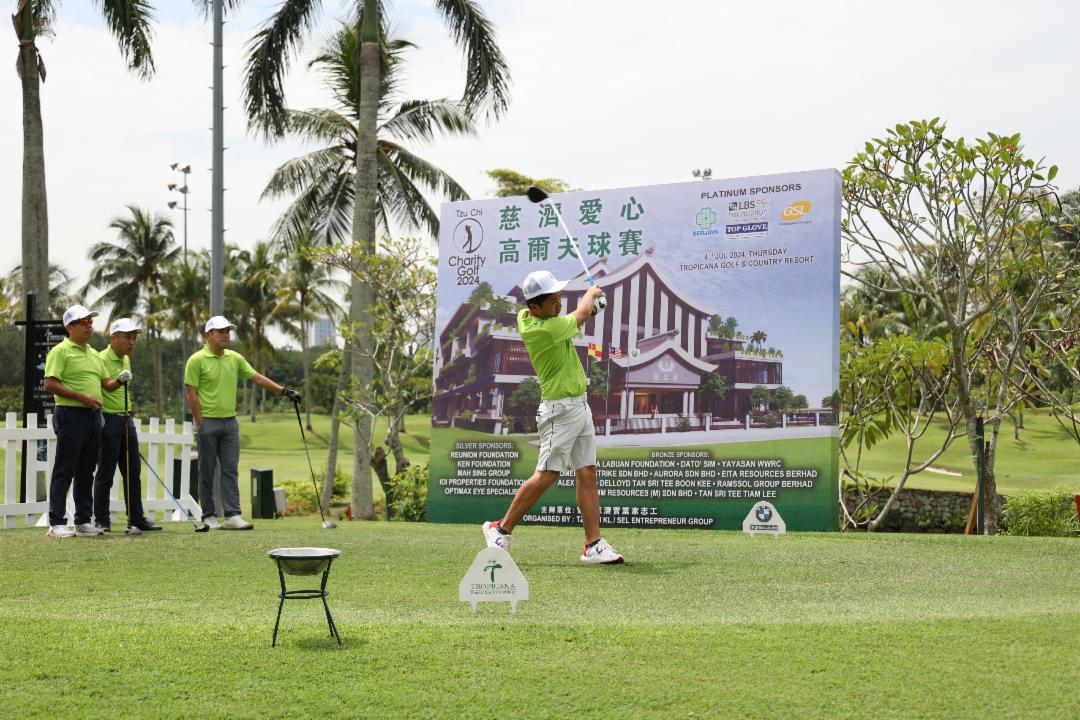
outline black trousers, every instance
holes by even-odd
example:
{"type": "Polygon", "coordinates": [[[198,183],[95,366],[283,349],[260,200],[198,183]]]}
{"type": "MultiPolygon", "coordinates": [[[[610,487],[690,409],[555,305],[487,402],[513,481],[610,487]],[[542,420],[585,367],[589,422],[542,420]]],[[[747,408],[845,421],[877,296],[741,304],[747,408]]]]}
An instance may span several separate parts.
{"type": "Polygon", "coordinates": [[[50,479],[49,504],[49,525],[66,525],[66,497],[71,487],[75,505],[75,525],[91,522],[93,507],[92,493],[94,469],[98,458],[101,430],[101,411],[80,407],[57,406],[54,411],[53,426],[57,436],[56,456],[50,479]]]}
{"type": "Polygon", "coordinates": [[[99,524],[110,525],[109,497],[118,464],[122,478],[129,523],[144,517],[141,499],[141,461],[136,432],[130,417],[120,414],[109,414],[105,413],[96,474],[93,485],[94,505],[94,516],[99,524]],[[124,457],[124,446],[125,430],[127,435],[128,453],[126,463],[124,457]],[[127,471],[130,464],[130,477],[127,471]]]}

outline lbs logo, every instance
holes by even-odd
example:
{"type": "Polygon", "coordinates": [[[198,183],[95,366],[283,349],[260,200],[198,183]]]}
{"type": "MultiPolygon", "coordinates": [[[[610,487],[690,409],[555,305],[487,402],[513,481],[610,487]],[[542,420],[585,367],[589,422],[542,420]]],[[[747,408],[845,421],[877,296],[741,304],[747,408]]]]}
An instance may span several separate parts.
{"type": "Polygon", "coordinates": [[[806,224],[810,223],[809,217],[812,207],[811,201],[801,200],[792,203],[782,210],[780,220],[782,224],[788,225],[793,224],[806,224]]]}
{"type": "Polygon", "coordinates": [[[770,207],[769,199],[767,197],[755,198],[757,199],[732,201],[728,205],[728,218],[732,221],[759,221],[765,219],[769,213],[770,207]]]}

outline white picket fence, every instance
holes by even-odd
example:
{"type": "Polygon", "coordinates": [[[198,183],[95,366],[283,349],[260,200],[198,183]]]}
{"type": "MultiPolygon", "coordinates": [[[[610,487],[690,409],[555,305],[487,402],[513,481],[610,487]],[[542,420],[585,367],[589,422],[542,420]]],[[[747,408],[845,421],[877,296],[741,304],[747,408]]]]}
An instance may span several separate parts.
{"type": "MultiPolygon", "coordinates": [[[[16,528],[21,520],[26,526],[48,526],[48,495],[49,479],[55,459],[56,437],[52,427],[52,415],[47,417],[47,427],[37,428],[37,415],[29,414],[27,428],[20,427],[16,413],[7,413],[5,425],[0,431],[0,442],[5,447],[3,496],[0,500],[0,528],[16,528]],[[28,447],[25,502],[18,502],[21,455],[28,447]],[[37,460],[37,441],[45,441],[47,445],[46,460],[37,460]],[[44,473],[44,497],[38,497],[38,473],[44,473]]],[[[190,493],[190,469],[193,441],[191,424],[185,421],[177,434],[175,420],[166,419],[163,430],[159,419],[151,418],[145,431],[140,420],[133,420],[138,435],[142,454],[172,492],[174,485],[174,459],[180,458],[179,503],[197,519],[201,517],[201,509],[190,493]]],[[[143,508],[148,519],[156,519],[160,511],[162,519],[183,522],[187,520],[151,473],[150,467],[142,469],[143,508]]],[[[124,511],[125,506],[122,493],[122,480],[118,470],[110,492],[110,511],[115,521],[115,513],[124,511]]],[[[69,491],[67,499],[67,516],[69,523],[73,523],[74,503],[69,491]]]]}

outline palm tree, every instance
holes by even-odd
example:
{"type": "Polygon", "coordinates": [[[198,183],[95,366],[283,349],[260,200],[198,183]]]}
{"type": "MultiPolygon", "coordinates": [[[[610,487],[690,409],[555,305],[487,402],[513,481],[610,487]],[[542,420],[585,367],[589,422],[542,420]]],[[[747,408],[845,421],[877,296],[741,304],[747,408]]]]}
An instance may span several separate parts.
{"type": "Polygon", "coordinates": [[[751,336],[750,340],[751,344],[756,345],[759,349],[767,339],[767,333],[762,330],[756,330],[751,336]]]}
{"type": "MultiPolygon", "coordinates": [[[[379,150],[377,140],[381,64],[384,56],[385,22],[381,1],[355,0],[355,24],[359,30],[359,90],[357,94],[356,187],[351,237],[357,264],[375,252],[378,206],[379,150]]],[[[322,4],[311,0],[284,0],[251,42],[246,61],[244,99],[250,125],[270,135],[281,135],[288,127],[283,83],[293,56],[298,52],[322,4]]],[[[509,103],[509,70],[495,40],[493,28],[482,10],[472,0],[433,0],[434,8],[440,13],[454,42],[465,52],[466,80],[462,98],[463,107],[470,116],[485,112],[491,119],[504,113],[509,103]]],[[[373,494],[370,479],[370,445],[372,429],[370,419],[359,419],[354,428],[354,449],[352,503],[353,517],[373,518],[373,494]]],[[[361,327],[370,326],[370,288],[353,275],[349,321],[361,327]]],[[[365,388],[374,380],[372,363],[354,346],[353,376],[355,383],[365,388]]],[[[362,336],[360,342],[371,342],[362,336]]]]}
{"type": "Polygon", "coordinates": [[[306,430],[312,430],[310,415],[312,402],[311,396],[310,373],[309,322],[321,313],[333,319],[340,316],[341,309],[329,292],[343,294],[348,284],[333,277],[328,265],[312,260],[311,251],[315,243],[309,234],[303,234],[296,237],[284,253],[284,272],[281,277],[277,296],[279,315],[294,314],[297,318],[295,337],[300,341],[303,358],[303,373],[306,430]]]}
{"type": "Polygon", "coordinates": [[[164,279],[165,290],[169,300],[165,313],[163,324],[166,329],[178,332],[189,342],[188,347],[198,347],[201,341],[201,328],[209,315],[209,300],[207,292],[207,281],[210,271],[210,258],[207,250],[197,253],[192,253],[187,263],[176,258],[167,268],[164,279]]]}
{"type": "MultiPolygon", "coordinates": [[[[40,87],[46,76],[45,66],[36,43],[37,36],[53,36],[59,0],[18,0],[13,20],[20,47],[16,67],[22,86],[23,132],[24,150],[22,184],[22,224],[23,294],[33,292],[39,298],[47,297],[49,268],[47,199],[45,177],[40,87]]],[[[140,77],[149,79],[154,70],[150,41],[153,9],[148,0],[99,0],[93,3],[98,6],[130,70],[140,77]]],[[[40,303],[35,313],[39,318],[44,316],[46,303],[40,303]]]]}
{"type": "MultiPolygon", "coordinates": [[[[34,314],[39,319],[43,317],[57,319],[61,317],[65,309],[75,304],[84,302],[85,298],[80,294],[73,292],[71,287],[74,280],[61,265],[50,263],[48,277],[49,297],[45,309],[38,308],[34,314]]],[[[23,269],[22,265],[16,265],[8,275],[0,280],[0,304],[4,305],[0,317],[0,324],[9,325],[25,318],[21,315],[25,309],[20,302],[20,290],[22,286],[23,269]]]]}
{"type": "Polygon", "coordinates": [[[111,306],[110,319],[139,313],[144,319],[147,332],[150,338],[156,385],[155,409],[158,417],[162,417],[164,392],[161,352],[161,335],[166,304],[163,295],[166,268],[179,251],[173,234],[171,219],[146,211],[135,205],[127,205],[131,217],[116,216],[108,226],[117,231],[119,243],[101,242],[90,247],[89,258],[93,266],[88,282],[81,292],[85,295],[91,288],[102,288],[104,293],[94,302],[93,307],[111,306]]]}
{"type": "MultiPolygon", "coordinates": [[[[275,352],[266,335],[267,327],[273,322],[278,306],[277,294],[281,271],[280,254],[274,245],[266,241],[257,241],[251,251],[243,250],[238,252],[232,266],[231,288],[227,300],[245,351],[252,359],[252,365],[257,372],[265,374],[267,358],[275,352]]],[[[256,407],[257,394],[252,386],[249,397],[251,421],[255,423],[257,418],[256,407]]]]}
{"type": "MultiPolygon", "coordinates": [[[[356,59],[360,43],[356,27],[343,25],[320,55],[309,64],[322,69],[337,107],[329,109],[287,110],[287,134],[323,147],[287,162],[275,170],[263,193],[262,198],[296,197],[276,223],[273,236],[285,242],[298,235],[313,234],[318,242],[339,243],[348,236],[355,204],[355,177],[358,125],[356,92],[358,80],[356,59]]],[[[468,199],[467,193],[450,175],[409,151],[400,141],[429,141],[437,135],[474,135],[476,125],[458,104],[444,99],[399,101],[398,88],[403,51],[415,46],[405,40],[391,40],[384,57],[379,113],[377,210],[379,230],[389,236],[392,220],[405,228],[421,229],[434,237],[438,237],[438,214],[425,195],[440,195],[452,200],[468,199]]]]}

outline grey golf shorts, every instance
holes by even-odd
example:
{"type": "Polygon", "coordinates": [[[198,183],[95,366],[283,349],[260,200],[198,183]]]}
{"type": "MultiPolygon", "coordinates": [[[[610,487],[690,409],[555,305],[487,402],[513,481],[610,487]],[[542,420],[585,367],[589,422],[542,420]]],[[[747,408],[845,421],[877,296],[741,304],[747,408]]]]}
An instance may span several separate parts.
{"type": "Polygon", "coordinates": [[[545,401],[540,402],[537,414],[537,422],[540,440],[537,471],[558,471],[575,470],[596,464],[595,431],[591,409],[584,396],[545,401]]]}

